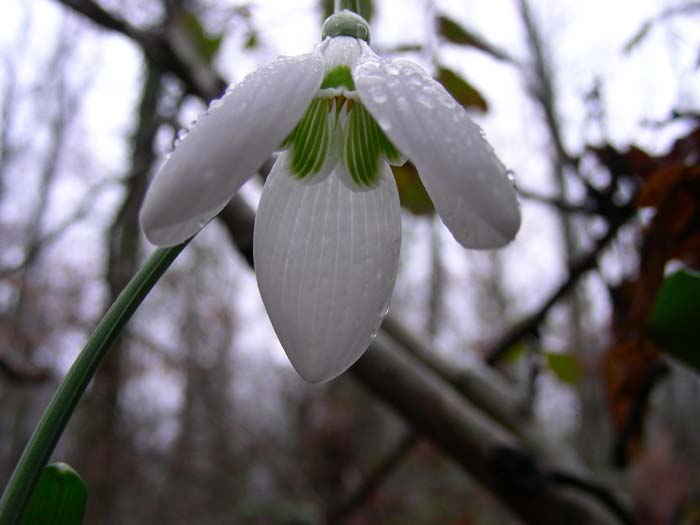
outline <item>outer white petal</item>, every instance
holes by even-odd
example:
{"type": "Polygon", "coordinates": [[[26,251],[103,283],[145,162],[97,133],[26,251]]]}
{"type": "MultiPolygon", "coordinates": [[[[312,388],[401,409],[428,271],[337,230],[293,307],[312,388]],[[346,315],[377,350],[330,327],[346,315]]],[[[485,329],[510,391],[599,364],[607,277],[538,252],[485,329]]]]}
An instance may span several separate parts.
{"type": "Polygon", "coordinates": [[[496,248],[513,240],[520,226],[520,212],[515,190],[506,170],[484,137],[480,128],[469,119],[464,110],[446,91],[442,86],[415,64],[405,61],[390,62],[380,59],[368,50],[358,62],[353,71],[353,77],[360,99],[395,146],[416,165],[422,180],[444,223],[459,242],[467,248],[496,248]]]}
{"type": "Polygon", "coordinates": [[[152,182],[141,211],[141,223],[148,240],[155,244],[164,246],[178,244],[193,235],[221,210],[240,187],[281,143],[300,119],[320,86],[323,76],[323,59],[319,52],[295,57],[283,57],[250,75],[232,89],[219,101],[213,103],[209,110],[178,145],[152,182]]]}
{"type": "Polygon", "coordinates": [[[308,382],[321,382],[334,378],[351,366],[365,351],[387,312],[397,272],[401,238],[401,217],[396,185],[387,166],[380,185],[374,191],[354,192],[341,183],[336,173],[313,185],[299,183],[287,174],[280,158],[267,179],[257,213],[254,236],[254,258],[259,289],[274,329],[294,368],[308,382]]]}

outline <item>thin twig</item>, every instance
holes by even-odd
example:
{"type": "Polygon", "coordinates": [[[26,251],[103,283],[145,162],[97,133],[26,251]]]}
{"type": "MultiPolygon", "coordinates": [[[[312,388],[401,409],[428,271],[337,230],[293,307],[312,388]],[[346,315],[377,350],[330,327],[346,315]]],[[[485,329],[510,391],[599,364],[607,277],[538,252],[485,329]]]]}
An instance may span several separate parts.
{"type": "Polygon", "coordinates": [[[635,525],[637,522],[627,508],[605,487],[593,481],[573,476],[567,473],[559,472],[552,472],[547,475],[549,481],[558,485],[572,488],[590,495],[601,502],[625,525],[635,525]]]}
{"type": "Polygon", "coordinates": [[[619,230],[626,222],[627,216],[624,220],[619,220],[611,224],[606,234],[596,242],[595,247],[586,255],[580,258],[570,267],[567,278],[550,296],[535,313],[522,320],[509,332],[493,345],[491,351],[486,359],[487,363],[493,366],[497,364],[513,346],[528,335],[536,335],[540,325],[551,308],[563,298],[573,289],[583,275],[596,266],[598,258],[616,236],[619,230]]]}
{"type": "Polygon", "coordinates": [[[518,192],[523,198],[545,204],[565,213],[575,213],[591,215],[596,213],[596,207],[594,202],[586,200],[582,203],[570,203],[561,198],[542,195],[537,193],[522,189],[519,189],[518,192]]]}
{"type": "Polygon", "coordinates": [[[617,437],[613,447],[612,460],[613,465],[621,468],[627,465],[628,459],[628,446],[631,440],[639,433],[647,408],[650,396],[654,388],[661,380],[667,376],[670,371],[669,367],[662,359],[651,364],[642,383],[635,394],[632,404],[627,414],[626,420],[621,431],[617,437]]]}
{"type": "Polygon", "coordinates": [[[687,14],[696,11],[700,11],[700,2],[695,1],[669,7],[663,10],[653,17],[645,21],[640,28],[626,43],[623,50],[628,53],[638,46],[650,31],[654,25],[677,15],[687,14]]]}
{"type": "Polygon", "coordinates": [[[90,188],[86,192],[80,203],[74,212],[51,231],[35,240],[31,245],[27,247],[26,253],[22,261],[10,267],[0,268],[0,279],[6,278],[13,274],[23,270],[28,266],[32,264],[41,253],[45,249],[60,238],[68,229],[87,216],[95,202],[97,194],[101,192],[104,188],[112,184],[119,182],[116,178],[101,181],[90,188]]]}
{"type": "Polygon", "coordinates": [[[107,11],[91,0],[56,0],[92,21],[100,27],[120,33],[128,37],[140,46],[145,56],[157,67],[165,71],[171,72],[183,81],[188,92],[209,100],[217,96],[225,89],[226,83],[210,68],[204,69],[195,64],[189,64],[164,36],[139,29],[133,26],[121,18],[107,11]]]}

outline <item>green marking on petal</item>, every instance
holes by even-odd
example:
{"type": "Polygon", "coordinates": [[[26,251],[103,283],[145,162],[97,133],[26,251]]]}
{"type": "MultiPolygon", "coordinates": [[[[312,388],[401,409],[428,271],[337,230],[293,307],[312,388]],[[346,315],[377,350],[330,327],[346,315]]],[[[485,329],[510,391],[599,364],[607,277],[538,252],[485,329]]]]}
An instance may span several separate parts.
{"type": "Polygon", "coordinates": [[[385,135],[374,119],[360,102],[355,101],[348,114],[348,118],[343,152],[346,167],[352,179],[358,186],[367,187],[375,186],[379,181],[383,162],[388,161],[392,163],[398,163],[402,161],[401,155],[385,135]]]}
{"type": "Polygon", "coordinates": [[[339,65],[327,73],[320,88],[321,89],[344,87],[352,91],[355,91],[355,85],[351,73],[350,67],[346,65],[339,65]]]}
{"type": "Polygon", "coordinates": [[[324,99],[314,99],[298,124],[282,144],[282,148],[289,148],[291,152],[289,166],[294,175],[302,179],[313,173],[318,173],[323,165],[327,154],[330,141],[330,132],[328,120],[328,101],[324,99]]]}

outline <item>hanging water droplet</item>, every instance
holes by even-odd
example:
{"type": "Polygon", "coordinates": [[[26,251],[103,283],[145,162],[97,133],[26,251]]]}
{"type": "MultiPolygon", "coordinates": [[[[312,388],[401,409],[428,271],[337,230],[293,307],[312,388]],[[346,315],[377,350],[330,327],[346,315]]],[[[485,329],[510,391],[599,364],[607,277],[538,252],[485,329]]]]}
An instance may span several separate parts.
{"type": "Polygon", "coordinates": [[[384,318],[388,313],[390,306],[390,300],[387,300],[380,310],[379,315],[380,318],[384,318]]]}
{"type": "Polygon", "coordinates": [[[177,135],[176,144],[180,142],[185,139],[188,133],[188,129],[182,128],[177,133],[177,135]]]}
{"type": "Polygon", "coordinates": [[[208,111],[215,110],[222,106],[223,104],[223,100],[221,99],[215,99],[213,100],[212,100],[208,107],[208,111]]]}

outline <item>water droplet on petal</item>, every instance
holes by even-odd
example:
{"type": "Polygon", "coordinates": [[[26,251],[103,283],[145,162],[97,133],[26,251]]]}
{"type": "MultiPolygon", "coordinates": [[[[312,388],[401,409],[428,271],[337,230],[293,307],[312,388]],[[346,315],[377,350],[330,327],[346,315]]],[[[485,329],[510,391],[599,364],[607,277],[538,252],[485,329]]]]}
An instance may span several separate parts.
{"type": "Polygon", "coordinates": [[[221,99],[215,99],[209,104],[207,112],[217,109],[223,105],[223,100],[221,99]]]}
{"type": "Polygon", "coordinates": [[[373,101],[377,104],[381,104],[385,103],[388,99],[387,95],[384,91],[380,90],[374,90],[371,95],[373,101]]]}
{"type": "Polygon", "coordinates": [[[433,99],[429,98],[422,94],[417,96],[417,102],[422,105],[426,108],[429,109],[433,109],[433,99]]]}
{"type": "Polygon", "coordinates": [[[386,71],[391,75],[397,76],[401,73],[401,69],[397,66],[394,64],[388,64],[386,68],[386,71]]]}
{"type": "Polygon", "coordinates": [[[382,318],[384,318],[388,313],[390,305],[390,301],[388,300],[382,307],[380,310],[379,315],[382,318]]]}

